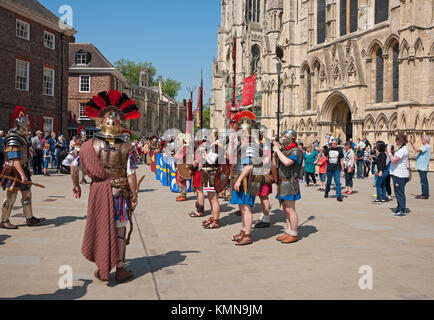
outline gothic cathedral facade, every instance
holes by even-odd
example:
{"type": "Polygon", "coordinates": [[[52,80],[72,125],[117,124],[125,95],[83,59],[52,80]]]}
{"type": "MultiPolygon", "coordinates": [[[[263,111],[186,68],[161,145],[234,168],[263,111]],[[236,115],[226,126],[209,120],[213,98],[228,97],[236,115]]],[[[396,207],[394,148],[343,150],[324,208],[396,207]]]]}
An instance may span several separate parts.
{"type": "Polygon", "coordinates": [[[281,130],[291,128],[296,129],[301,140],[308,144],[317,135],[323,143],[327,132],[343,139],[367,137],[371,141],[381,140],[393,142],[392,136],[399,131],[407,134],[417,140],[424,134],[434,135],[434,2],[429,0],[221,0],[221,22],[218,32],[218,56],[213,65],[212,113],[211,126],[223,129],[227,123],[228,108],[233,102],[234,85],[236,105],[239,102],[244,78],[256,72],[257,78],[255,102],[253,106],[263,125],[275,131],[277,126],[278,75],[276,65],[276,47],[280,48],[283,53],[283,64],[280,75],[281,130]]]}

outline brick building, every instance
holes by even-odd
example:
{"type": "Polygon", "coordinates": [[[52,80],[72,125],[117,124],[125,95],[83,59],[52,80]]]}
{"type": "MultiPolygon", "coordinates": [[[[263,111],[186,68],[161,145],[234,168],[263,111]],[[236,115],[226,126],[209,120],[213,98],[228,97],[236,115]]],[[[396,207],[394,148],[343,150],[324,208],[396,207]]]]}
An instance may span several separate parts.
{"type": "Polygon", "coordinates": [[[98,125],[94,120],[84,117],[84,108],[87,102],[101,91],[116,90],[123,92],[127,85],[128,81],[104,56],[93,44],[69,43],[69,80],[68,121],[68,132],[70,136],[77,134],[77,128],[82,125],[87,129],[89,137],[92,137],[94,132],[98,130],[98,125]]]}
{"type": "Polygon", "coordinates": [[[38,129],[47,133],[52,130],[59,132],[66,130],[68,89],[67,85],[68,77],[68,43],[74,41],[75,30],[71,28],[63,30],[59,26],[59,18],[35,0],[0,0],[0,59],[1,63],[0,76],[0,128],[6,130],[14,126],[12,116],[15,106],[22,105],[26,107],[30,116],[31,127],[33,131],[38,129]]]}

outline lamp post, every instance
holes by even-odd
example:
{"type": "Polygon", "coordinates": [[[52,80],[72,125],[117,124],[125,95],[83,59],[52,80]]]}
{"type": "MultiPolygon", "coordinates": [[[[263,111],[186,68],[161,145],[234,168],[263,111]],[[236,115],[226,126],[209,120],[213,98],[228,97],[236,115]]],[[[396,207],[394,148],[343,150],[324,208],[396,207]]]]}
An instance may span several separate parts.
{"type": "Polygon", "coordinates": [[[277,62],[276,65],[278,80],[278,100],[277,121],[277,134],[278,140],[280,137],[280,96],[281,78],[282,64],[286,61],[283,61],[284,52],[283,51],[282,47],[278,46],[276,48],[276,57],[274,58],[277,62]]]}
{"type": "Polygon", "coordinates": [[[276,65],[278,81],[278,100],[277,107],[278,105],[277,114],[277,134],[278,140],[280,137],[280,95],[281,79],[282,61],[278,56],[277,58],[275,58],[277,61],[276,65]]]}

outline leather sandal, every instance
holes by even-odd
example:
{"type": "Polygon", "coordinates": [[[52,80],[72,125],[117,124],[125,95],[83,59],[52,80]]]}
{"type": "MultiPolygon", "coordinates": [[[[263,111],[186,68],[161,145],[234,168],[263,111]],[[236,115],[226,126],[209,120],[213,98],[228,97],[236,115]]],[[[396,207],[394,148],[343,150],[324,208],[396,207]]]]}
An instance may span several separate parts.
{"type": "Polygon", "coordinates": [[[205,225],[204,228],[207,229],[216,229],[220,228],[219,221],[220,220],[212,219],[209,224],[205,225]]]}
{"type": "Polygon", "coordinates": [[[204,227],[211,223],[213,219],[211,216],[210,218],[204,221],[202,221],[202,226],[204,226],[204,227]]]}
{"type": "Polygon", "coordinates": [[[9,219],[8,221],[1,222],[0,224],[0,228],[4,229],[13,230],[18,229],[18,227],[10,223],[9,219]]]}
{"type": "Polygon", "coordinates": [[[188,215],[191,217],[204,217],[205,215],[205,213],[203,212],[193,211],[188,215]]]}
{"type": "Polygon", "coordinates": [[[253,243],[252,238],[251,240],[251,235],[244,234],[244,236],[240,240],[235,243],[235,245],[240,246],[248,245],[253,243]]]}
{"type": "Polygon", "coordinates": [[[245,235],[245,231],[243,230],[241,230],[239,234],[235,235],[232,237],[232,241],[240,241],[243,237],[245,235]]]}

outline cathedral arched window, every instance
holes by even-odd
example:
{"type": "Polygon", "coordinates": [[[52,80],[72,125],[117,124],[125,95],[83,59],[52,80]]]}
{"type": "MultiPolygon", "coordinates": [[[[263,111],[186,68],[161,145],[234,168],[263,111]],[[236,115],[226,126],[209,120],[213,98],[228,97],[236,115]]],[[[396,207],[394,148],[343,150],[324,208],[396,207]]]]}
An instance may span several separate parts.
{"type": "Polygon", "coordinates": [[[375,0],[375,24],[388,20],[389,0],[375,0]]]}
{"type": "Polygon", "coordinates": [[[399,99],[399,64],[398,60],[399,54],[399,43],[396,43],[393,49],[393,101],[398,101],[399,99]]]}
{"type": "Polygon", "coordinates": [[[340,35],[342,36],[357,31],[358,15],[358,0],[340,0],[340,35]]]}
{"type": "Polygon", "coordinates": [[[311,110],[311,91],[312,86],[311,85],[312,83],[311,78],[311,74],[309,66],[306,70],[306,108],[307,110],[311,110]]]}
{"type": "Polygon", "coordinates": [[[260,22],[260,4],[261,6],[260,0],[247,0],[246,3],[246,18],[247,22],[260,22]]]}
{"type": "Polygon", "coordinates": [[[384,102],[383,101],[383,74],[384,68],[383,53],[380,47],[376,52],[376,103],[384,102]]]}
{"type": "Polygon", "coordinates": [[[326,34],[326,1],[324,0],[318,0],[317,3],[317,44],[319,44],[325,42],[326,34]]]}
{"type": "Polygon", "coordinates": [[[260,50],[259,46],[255,44],[255,45],[252,46],[251,53],[252,58],[251,61],[251,74],[253,74],[257,72],[258,64],[259,66],[260,56],[260,50]]]}

